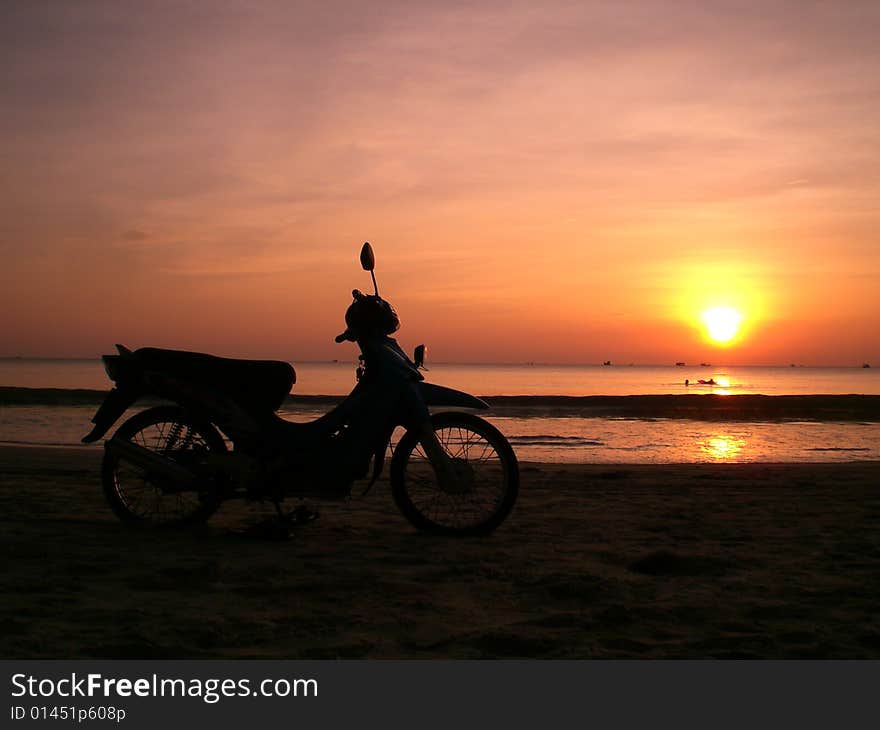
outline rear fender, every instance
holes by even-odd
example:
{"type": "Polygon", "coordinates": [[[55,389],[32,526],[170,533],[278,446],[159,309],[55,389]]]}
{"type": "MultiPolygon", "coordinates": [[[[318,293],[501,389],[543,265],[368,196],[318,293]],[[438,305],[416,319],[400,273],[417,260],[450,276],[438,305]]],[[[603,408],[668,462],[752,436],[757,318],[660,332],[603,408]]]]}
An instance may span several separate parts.
{"type": "Polygon", "coordinates": [[[490,408],[489,404],[482,400],[466,393],[445,387],[425,382],[418,382],[417,386],[426,405],[430,408],[441,408],[462,409],[485,410],[490,408]]]}
{"type": "Polygon", "coordinates": [[[82,443],[93,443],[102,437],[136,400],[140,395],[136,392],[112,388],[92,419],[95,426],[89,434],[82,438],[82,443]]]}

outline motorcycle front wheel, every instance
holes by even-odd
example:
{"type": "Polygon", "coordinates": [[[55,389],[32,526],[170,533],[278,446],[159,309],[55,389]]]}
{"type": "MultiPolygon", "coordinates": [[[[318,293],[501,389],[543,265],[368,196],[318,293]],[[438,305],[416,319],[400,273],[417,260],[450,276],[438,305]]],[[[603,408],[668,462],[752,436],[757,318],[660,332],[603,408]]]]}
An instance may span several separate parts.
{"type": "Polygon", "coordinates": [[[519,472],[516,457],[508,441],[493,425],[478,417],[463,413],[441,413],[432,417],[433,428],[458,477],[458,483],[454,489],[444,489],[414,431],[407,431],[396,446],[391,464],[391,489],[396,505],[409,522],[421,531],[436,534],[464,536],[489,534],[507,518],[517,498],[519,483],[519,472]]]}
{"type": "MultiPolygon", "coordinates": [[[[159,477],[121,458],[110,451],[105,451],[102,467],[102,485],[106,499],[116,515],[124,522],[132,526],[153,527],[199,523],[209,518],[219,506],[218,496],[212,491],[179,490],[159,477]]],[[[145,410],[131,417],[119,427],[114,438],[122,438],[185,466],[196,461],[206,453],[228,451],[220,433],[210,424],[196,423],[182,408],[175,406],[160,406],[145,410]]]]}

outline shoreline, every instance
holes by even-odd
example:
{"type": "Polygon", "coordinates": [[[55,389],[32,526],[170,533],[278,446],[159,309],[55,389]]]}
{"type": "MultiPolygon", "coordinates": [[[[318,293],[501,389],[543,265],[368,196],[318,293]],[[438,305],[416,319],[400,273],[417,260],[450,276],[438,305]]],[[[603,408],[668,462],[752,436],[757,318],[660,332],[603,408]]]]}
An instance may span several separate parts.
{"type": "MultiPolygon", "coordinates": [[[[880,422],[880,395],[855,394],[773,395],[749,394],[715,394],[691,393],[662,395],[514,396],[479,396],[490,404],[492,415],[515,417],[652,418],[688,419],[710,421],[777,421],[796,420],[880,422]]],[[[0,386],[0,406],[99,406],[109,391],[79,389],[26,388],[0,386]]],[[[331,408],[343,400],[345,396],[323,395],[288,395],[282,407],[287,410],[318,410],[331,408]]],[[[162,402],[155,398],[145,398],[138,402],[146,404],[162,402]]]]}
{"type": "Polygon", "coordinates": [[[233,532],[268,513],[256,505],[229,503],[202,529],[133,532],[119,523],[104,502],[99,479],[101,451],[0,447],[0,546],[8,559],[0,575],[5,600],[0,606],[0,650],[5,658],[303,658],[462,658],[771,658],[880,659],[880,579],[880,462],[620,465],[522,463],[520,498],[509,520],[488,538],[452,540],[419,535],[398,513],[383,479],[365,501],[318,503],[322,516],[284,543],[244,539],[233,532]]]}
{"type": "MultiPolygon", "coordinates": [[[[792,467],[796,468],[825,467],[834,467],[844,465],[859,465],[867,467],[880,466],[880,458],[848,459],[844,461],[830,459],[825,461],[815,460],[788,461],[784,460],[744,460],[738,461],[734,459],[723,461],[714,460],[694,461],[659,461],[653,462],[633,461],[549,461],[538,459],[524,459],[517,456],[517,461],[521,470],[528,470],[546,468],[609,468],[654,469],[689,467],[716,467],[720,468],[741,466],[762,467],[792,467]]],[[[3,451],[26,450],[45,450],[49,452],[61,452],[68,451],[74,454],[84,454],[89,453],[103,455],[103,442],[89,444],[81,443],[39,443],[8,441],[0,440],[0,463],[3,463],[3,451]]],[[[833,452],[841,450],[832,448],[825,451],[833,452]]],[[[0,466],[0,476],[4,472],[0,466]]]]}

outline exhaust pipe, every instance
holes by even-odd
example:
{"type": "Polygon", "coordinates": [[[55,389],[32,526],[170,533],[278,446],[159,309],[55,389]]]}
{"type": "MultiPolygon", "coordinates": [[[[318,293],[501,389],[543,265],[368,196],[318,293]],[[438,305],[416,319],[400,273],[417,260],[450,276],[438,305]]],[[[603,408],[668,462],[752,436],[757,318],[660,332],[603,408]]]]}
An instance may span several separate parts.
{"type": "Polygon", "coordinates": [[[181,488],[187,488],[192,486],[196,479],[196,474],[190,470],[172,460],[124,439],[115,436],[104,443],[106,451],[148,472],[169,480],[181,488]]]}

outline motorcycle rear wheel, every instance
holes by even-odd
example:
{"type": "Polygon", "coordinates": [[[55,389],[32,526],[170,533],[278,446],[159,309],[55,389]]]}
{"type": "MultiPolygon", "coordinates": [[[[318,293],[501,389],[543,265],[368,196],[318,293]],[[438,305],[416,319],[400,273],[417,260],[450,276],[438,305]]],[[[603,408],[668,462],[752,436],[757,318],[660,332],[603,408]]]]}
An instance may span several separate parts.
{"type": "Polygon", "coordinates": [[[516,457],[507,439],[492,425],[479,417],[463,413],[441,413],[432,417],[432,425],[463,484],[462,492],[451,492],[444,490],[414,431],[406,432],[395,449],[391,465],[391,488],[395,503],[408,521],[421,531],[435,534],[464,536],[489,534],[506,520],[518,496],[519,472],[516,457]]]}
{"type": "MultiPolygon", "coordinates": [[[[114,513],[124,522],[132,526],[154,527],[200,523],[208,519],[217,510],[220,500],[213,490],[183,491],[171,489],[158,478],[109,451],[105,451],[102,467],[102,485],[105,496],[114,513]]],[[[123,423],[116,432],[115,438],[122,438],[185,465],[206,452],[227,452],[226,444],[217,429],[209,423],[198,423],[189,416],[184,409],[176,406],[158,406],[138,413],[123,423]]]]}

